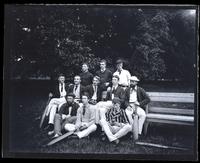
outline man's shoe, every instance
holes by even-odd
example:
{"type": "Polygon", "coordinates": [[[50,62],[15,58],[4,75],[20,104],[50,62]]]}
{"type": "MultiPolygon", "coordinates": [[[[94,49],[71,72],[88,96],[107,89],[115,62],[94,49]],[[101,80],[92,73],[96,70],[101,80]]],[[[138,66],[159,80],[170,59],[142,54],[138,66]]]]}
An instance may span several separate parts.
{"type": "Polygon", "coordinates": [[[52,124],[48,124],[46,128],[45,129],[45,130],[50,131],[54,130],[54,125],[52,124]]]}
{"type": "Polygon", "coordinates": [[[104,137],[103,135],[101,138],[102,141],[105,141],[106,139],[105,135],[104,137]]]}
{"type": "Polygon", "coordinates": [[[49,131],[48,134],[50,136],[54,134],[54,129],[53,131],[49,131]]]}
{"type": "Polygon", "coordinates": [[[120,141],[119,140],[119,139],[114,140],[116,141],[112,141],[117,145],[118,145],[120,141]]]}
{"type": "Polygon", "coordinates": [[[56,134],[52,137],[53,139],[58,137],[62,135],[56,134]]]}

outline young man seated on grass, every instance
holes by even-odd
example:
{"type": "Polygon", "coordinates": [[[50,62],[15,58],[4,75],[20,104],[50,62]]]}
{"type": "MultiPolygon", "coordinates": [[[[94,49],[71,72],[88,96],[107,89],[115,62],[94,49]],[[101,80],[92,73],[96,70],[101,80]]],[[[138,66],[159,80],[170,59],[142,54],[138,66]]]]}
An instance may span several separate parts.
{"type": "Polygon", "coordinates": [[[73,127],[76,121],[77,116],[76,118],[78,107],[79,109],[79,104],[74,101],[75,95],[72,93],[68,93],[66,97],[67,97],[66,100],[67,102],[63,104],[58,112],[55,116],[54,121],[54,131],[53,131],[49,134],[54,134],[54,138],[62,135],[61,131],[64,129],[64,130],[69,131],[73,131],[74,129],[74,127],[73,127]]]}
{"type": "MultiPolygon", "coordinates": [[[[129,132],[132,131],[132,127],[129,123],[128,118],[126,114],[125,110],[120,108],[121,102],[119,98],[115,97],[112,101],[112,108],[111,108],[106,112],[105,117],[100,120],[100,125],[101,125],[103,130],[108,138],[110,142],[115,142],[117,145],[119,142],[119,138],[123,137],[124,136],[129,132]]],[[[105,137],[102,137],[102,140],[105,140],[105,137]]]]}
{"type": "Polygon", "coordinates": [[[95,124],[95,112],[94,105],[89,104],[89,95],[86,91],[82,96],[82,104],[77,111],[77,119],[75,125],[73,125],[73,130],[76,132],[70,137],[77,138],[81,138],[89,136],[92,132],[96,131],[97,127],[95,124]]]}

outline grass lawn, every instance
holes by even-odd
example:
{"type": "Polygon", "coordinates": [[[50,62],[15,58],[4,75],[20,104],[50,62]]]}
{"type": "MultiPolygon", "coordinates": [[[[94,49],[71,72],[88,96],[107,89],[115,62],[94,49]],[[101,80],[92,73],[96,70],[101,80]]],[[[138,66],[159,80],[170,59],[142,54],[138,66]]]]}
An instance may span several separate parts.
{"type": "MultiPolygon", "coordinates": [[[[10,131],[9,135],[10,141],[10,151],[13,152],[43,153],[85,153],[108,154],[152,154],[169,155],[173,154],[178,155],[193,154],[194,150],[194,128],[186,126],[166,125],[156,124],[154,123],[149,126],[147,135],[141,139],[141,141],[159,144],[172,146],[179,147],[186,147],[190,150],[185,151],[170,149],[165,149],[153,147],[149,147],[140,145],[136,145],[130,137],[130,134],[120,140],[120,143],[116,146],[111,143],[107,142],[102,142],[99,138],[97,133],[91,136],[90,140],[86,139],[76,140],[78,139],[69,139],[67,138],[51,146],[47,147],[43,147],[44,144],[48,143],[51,139],[44,130],[39,129],[40,118],[45,107],[47,99],[47,94],[42,92],[39,96],[37,92],[41,90],[35,90],[23,90],[23,93],[19,92],[15,90],[11,95],[10,102],[10,120],[10,131]]],[[[187,108],[192,108],[193,106],[185,104],[180,107],[187,108]]],[[[175,106],[179,104],[174,104],[175,106]]]]}

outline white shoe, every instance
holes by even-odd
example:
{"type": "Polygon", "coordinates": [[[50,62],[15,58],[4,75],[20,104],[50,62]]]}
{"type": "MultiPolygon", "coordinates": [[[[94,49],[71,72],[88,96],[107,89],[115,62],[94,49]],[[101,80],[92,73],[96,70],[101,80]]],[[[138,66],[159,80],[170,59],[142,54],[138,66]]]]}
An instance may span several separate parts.
{"type": "Polygon", "coordinates": [[[54,134],[54,131],[49,131],[48,134],[50,136],[54,134]]]}
{"type": "Polygon", "coordinates": [[[55,138],[56,138],[60,136],[61,135],[56,134],[52,137],[55,138]]]}

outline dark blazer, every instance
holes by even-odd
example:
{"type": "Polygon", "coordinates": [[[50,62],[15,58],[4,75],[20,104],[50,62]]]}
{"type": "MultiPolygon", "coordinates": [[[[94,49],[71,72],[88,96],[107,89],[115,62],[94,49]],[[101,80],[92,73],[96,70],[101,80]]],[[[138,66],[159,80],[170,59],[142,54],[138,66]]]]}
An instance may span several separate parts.
{"type": "MultiPolygon", "coordinates": [[[[114,97],[116,97],[120,98],[122,103],[124,102],[124,89],[122,87],[118,86],[114,92],[114,97]]],[[[106,100],[112,100],[112,90],[110,91],[108,91],[107,94],[106,100]]]]}
{"type": "Polygon", "coordinates": [[[83,73],[84,72],[80,73],[81,80],[81,84],[84,86],[87,86],[91,84],[92,84],[93,78],[93,74],[88,71],[89,72],[83,73]]]}
{"type": "MultiPolygon", "coordinates": [[[[73,84],[71,84],[68,89],[67,92],[68,93],[73,93],[73,92],[75,85],[73,84]]],[[[80,86],[80,99],[82,95],[85,91],[85,87],[81,85],[80,86]]]]}
{"type": "Polygon", "coordinates": [[[60,109],[58,113],[59,114],[61,115],[62,114],[68,115],[69,113],[69,108],[71,105],[72,109],[71,112],[71,116],[76,116],[78,108],[79,108],[79,104],[75,102],[74,103],[70,105],[66,102],[66,103],[63,104],[60,109]]]}
{"type": "MultiPolygon", "coordinates": [[[[145,109],[146,105],[150,102],[150,98],[143,88],[137,86],[137,98],[141,108],[145,109]]],[[[128,87],[125,91],[125,106],[126,108],[129,104],[130,94],[130,87],[128,87]]]]}
{"type": "MultiPolygon", "coordinates": [[[[85,89],[85,91],[89,93],[90,98],[92,98],[92,97],[94,93],[93,85],[88,85],[85,89]]],[[[101,87],[99,85],[97,88],[97,101],[98,103],[101,99],[102,93],[101,87]]]]}
{"type": "MultiPolygon", "coordinates": [[[[50,91],[53,95],[52,99],[53,98],[60,98],[59,84],[59,82],[54,82],[51,87],[50,91]]],[[[65,85],[65,90],[67,93],[68,88],[66,82],[65,85]]]]}

